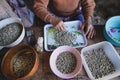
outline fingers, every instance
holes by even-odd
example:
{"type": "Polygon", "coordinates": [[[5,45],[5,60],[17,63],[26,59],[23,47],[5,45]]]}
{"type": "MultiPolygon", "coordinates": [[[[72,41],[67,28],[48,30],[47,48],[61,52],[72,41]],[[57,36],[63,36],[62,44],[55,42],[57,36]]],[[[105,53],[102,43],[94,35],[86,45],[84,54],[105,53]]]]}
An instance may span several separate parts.
{"type": "Polygon", "coordinates": [[[91,38],[94,38],[92,37],[96,35],[96,31],[92,25],[88,25],[88,26],[83,27],[86,28],[85,31],[86,29],[85,34],[89,40],[91,38]]]}
{"type": "Polygon", "coordinates": [[[54,28],[60,31],[64,31],[65,29],[64,25],[58,25],[54,28]]]}
{"type": "Polygon", "coordinates": [[[61,31],[65,30],[65,25],[63,25],[65,24],[61,25],[60,29],[61,31]]]}
{"type": "Polygon", "coordinates": [[[80,30],[84,30],[85,24],[83,22],[82,27],[80,24],[80,30]]]}
{"type": "Polygon", "coordinates": [[[93,38],[96,34],[96,30],[95,29],[91,29],[87,35],[87,37],[88,39],[93,38]]]}
{"type": "Polygon", "coordinates": [[[55,29],[60,30],[58,31],[62,31],[65,30],[65,26],[63,22],[62,21],[58,23],[55,27],[55,29]]]}
{"type": "Polygon", "coordinates": [[[92,37],[93,36],[93,32],[91,28],[87,33],[87,34],[86,34],[88,39],[92,37]],[[89,32],[90,33],[88,33],[88,32],[89,32]]]}

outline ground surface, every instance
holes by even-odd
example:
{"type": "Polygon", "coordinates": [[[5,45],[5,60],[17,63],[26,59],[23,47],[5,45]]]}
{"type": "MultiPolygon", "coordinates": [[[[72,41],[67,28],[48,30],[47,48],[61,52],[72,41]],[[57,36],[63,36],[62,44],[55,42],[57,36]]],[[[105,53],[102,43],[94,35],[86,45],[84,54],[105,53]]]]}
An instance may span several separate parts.
{"type": "Polygon", "coordinates": [[[105,21],[111,17],[113,16],[120,15],[120,1],[118,0],[95,0],[96,4],[94,15],[94,18],[93,23],[95,24],[99,24],[97,25],[101,24],[105,24],[105,21]]]}

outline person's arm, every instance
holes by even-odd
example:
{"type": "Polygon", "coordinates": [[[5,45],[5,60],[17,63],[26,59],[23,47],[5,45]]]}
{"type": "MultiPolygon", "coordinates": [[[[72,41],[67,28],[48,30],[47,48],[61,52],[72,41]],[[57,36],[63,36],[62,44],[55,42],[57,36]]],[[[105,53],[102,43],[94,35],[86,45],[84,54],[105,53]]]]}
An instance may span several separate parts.
{"type": "Polygon", "coordinates": [[[84,18],[84,22],[81,28],[83,30],[84,30],[87,37],[88,38],[92,38],[96,33],[96,31],[93,25],[92,24],[92,19],[94,12],[95,4],[94,0],[81,0],[82,11],[83,13],[84,18]]]}
{"type": "Polygon", "coordinates": [[[34,5],[34,11],[37,16],[42,20],[46,22],[48,22],[54,25],[57,25],[61,20],[50,13],[47,8],[49,3],[49,0],[35,0],[34,5]]]}
{"type": "Polygon", "coordinates": [[[91,22],[93,20],[91,20],[93,16],[94,12],[95,5],[96,5],[94,1],[95,0],[80,0],[82,1],[81,4],[84,17],[85,21],[91,22]]]}

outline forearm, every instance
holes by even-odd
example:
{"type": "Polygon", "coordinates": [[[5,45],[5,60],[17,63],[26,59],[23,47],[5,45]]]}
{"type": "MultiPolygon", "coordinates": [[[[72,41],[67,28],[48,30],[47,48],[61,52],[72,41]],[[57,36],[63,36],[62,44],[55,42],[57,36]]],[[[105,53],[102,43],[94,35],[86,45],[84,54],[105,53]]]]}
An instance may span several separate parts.
{"type": "Polygon", "coordinates": [[[47,16],[46,15],[50,14],[47,12],[47,6],[49,2],[49,0],[35,0],[34,2],[34,6],[33,6],[35,14],[44,21],[46,21],[43,19],[47,16]]]}
{"type": "Polygon", "coordinates": [[[92,16],[88,16],[85,20],[85,23],[91,24],[92,22],[92,16]]]}
{"type": "Polygon", "coordinates": [[[61,20],[55,16],[48,11],[47,8],[49,1],[50,0],[35,0],[34,9],[35,14],[42,20],[46,22],[53,23],[51,24],[56,24],[61,20]]]}
{"type": "Polygon", "coordinates": [[[88,22],[92,23],[90,22],[92,22],[92,18],[94,13],[95,4],[94,0],[82,0],[82,9],[85,21],[88,22]]]}

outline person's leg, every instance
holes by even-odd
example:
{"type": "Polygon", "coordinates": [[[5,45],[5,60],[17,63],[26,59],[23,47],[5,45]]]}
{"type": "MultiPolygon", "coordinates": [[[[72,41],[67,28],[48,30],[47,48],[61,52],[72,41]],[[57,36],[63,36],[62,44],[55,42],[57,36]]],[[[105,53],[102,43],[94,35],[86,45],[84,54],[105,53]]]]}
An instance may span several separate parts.
{"type": "Polygon", "coordinates": [[[84,22],[84,17],[82,13],[83,12],[79,13],[77,17],[79,21],[80,20],[82,22],[84,22]]]}
{"type": "Polygon", "coordinates": [[[71,20],[80,20],[83,24],[84,20],[84,17],[82,13],[83,12],[80,12],[75,15],[76,16],[71,17],[70,21],[71,20]]]}

